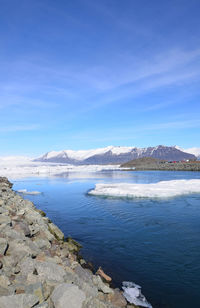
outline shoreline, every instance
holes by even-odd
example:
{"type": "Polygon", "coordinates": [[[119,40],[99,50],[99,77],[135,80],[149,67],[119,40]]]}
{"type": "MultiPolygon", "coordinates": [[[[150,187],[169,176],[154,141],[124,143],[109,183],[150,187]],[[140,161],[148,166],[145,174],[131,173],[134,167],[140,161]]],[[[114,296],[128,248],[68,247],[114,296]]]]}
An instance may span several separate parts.
{"type": "Polygon", "coordinates": [[[124,171],[194,171],[199,172],[200,170],[200,163],[189,164],[175,163],[170,163],[166,164],[162,164],[138,165],[133,165],[125,164],[121,165],[121,170],[124,171]]]}
{"type": "Polygon", "coordinates": [[[79,253],[81,245],[72,238],[65,239],[63,233],[46,215],[42,210],[37,209],[31,201],[27,200],[12,190],[12,184],[5,178],[0,178],[0,287],[0,308],[21,308],[60,308],[64,307],[89,308],[95,308],[140,307],[135,305],[128,303],[123,294],[123,291],[111,288],[111,278],[101,270],[93,274],[91,265],[84,260],[79,253]],[[72,303],[67,306],[66,303],[72,303]]]}

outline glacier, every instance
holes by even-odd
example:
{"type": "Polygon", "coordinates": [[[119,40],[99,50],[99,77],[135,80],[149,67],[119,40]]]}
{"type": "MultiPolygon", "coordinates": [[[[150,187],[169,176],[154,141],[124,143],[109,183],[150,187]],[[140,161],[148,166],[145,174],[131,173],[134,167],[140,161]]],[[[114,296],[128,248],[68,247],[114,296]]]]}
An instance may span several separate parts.
{"type": "Polygon", "coordinates": [[[95,172],[107,170],[120,170],[119,165],[79,165],[63,164],[57,163],[37,162],[33,162],[31,158],[23,157],[16,157],[0,157],[0,172],[1,176],[5,176],[9,178],[18,178],[30,176],[53,176],[65,173],[80,172],[80,173],[89,172],[95,172]]]}

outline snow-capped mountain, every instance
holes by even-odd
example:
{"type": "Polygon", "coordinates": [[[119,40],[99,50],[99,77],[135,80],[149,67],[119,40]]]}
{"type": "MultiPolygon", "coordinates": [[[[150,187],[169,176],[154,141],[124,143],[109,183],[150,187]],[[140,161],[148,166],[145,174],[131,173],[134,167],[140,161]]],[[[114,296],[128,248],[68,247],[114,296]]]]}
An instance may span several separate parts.
{"type": "Polygon", "coordinates": [[[177,146],[176,147],[176,148],[187,153],[195,155],[200,161],[200,148],[195,147],[186,149],[181,148],[177,146]]]}
{"type": "Polygon", "coordinates": [[[42,156],[36,159],[35,161],[46,162],[64,163],[80,165],[85,164],[89,165],[90,164],[120,164],[137,158],[144,157],[150,157],[169,160],[175,160],[196,159],[195,155],[188,153],[186,153],[175,146],[172,147],[159,145],[155,147],[139,148],[133,147],[121,147],[109,146],[105,148],[100,148],[91,150],[87,150],[73,151],[74,150],[53,151],[49,152],[42,156]]]}

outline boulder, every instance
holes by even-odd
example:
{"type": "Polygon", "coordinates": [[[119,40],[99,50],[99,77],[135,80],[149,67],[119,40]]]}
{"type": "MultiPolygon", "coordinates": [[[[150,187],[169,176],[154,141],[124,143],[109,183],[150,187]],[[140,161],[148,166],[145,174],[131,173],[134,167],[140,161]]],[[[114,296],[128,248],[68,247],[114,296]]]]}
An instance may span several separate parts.
{"type": "Polygon", "coordinates": [[[52,262],[37,262],[36,265],[36,269],[38,274],[41,278],[43,280],[47,280],[51,281],[62,282],[64,281],[64,277],[66,274],[66,273],[63,267],[56,264],[52,262]]]}
{"type": "Polygon", "coordinates": [[[62,231],[54,224],[53,223],[49,223],[48,226],[50,232],[54,235],[57,240],[62,241],[64,240],[64,235],[62,231]]]}
{"type": "Polygon", "coordinates": [[[11,220],[9,216],[2,214],[0,214],[0,225],[3,224],[10,224],[11,222],[11,220]]]}
{"type": "Polygon", "coordinates": [[[81,308],[83,303],[86,298],[86,297],[83,291],[78,288],[78,286],[71,284],[64,283],[59,285],[54,289],[54,290],[51,296],[51,299],[55,307],[56,308],[64,308],[62,307],[69,308],[81,308]]]}
{"type": "Polygon", "coordinates": [[[99,291],[101,291],[106,294],[113,293],[114,293],[113,289],[112,289],[104,283],[103,282],[100,276],[96,275],[94,276],[93,277],[93,282],[97,287],[99,291]]]}
{"type": "Polygon", "coordinates": [[[31,294],[35,295],[38,299],[39,303],[45,302],[44,301],[43,286],[41,282],[38,282],[38,283],[27,285],[25,289],[25,293],[30,294],[31,294]]]}
{"type": "Polygon", "coordinates": [[[19,295],[1,296],[0,299],[0,307],[3,308],[31,308],[35,306],[38,302],[38,298],[34,295],[28,294],[17,294],[19,295]]]}
{"type": "Polygon", "coordinates": [[[126,307],[127,303],[126,299],[124,297],[119,290],[114,290],[114,293],[111,293],[107,295],[107,297],[108,301],[112,303],[114,305],[118,307],[126,307]]]}

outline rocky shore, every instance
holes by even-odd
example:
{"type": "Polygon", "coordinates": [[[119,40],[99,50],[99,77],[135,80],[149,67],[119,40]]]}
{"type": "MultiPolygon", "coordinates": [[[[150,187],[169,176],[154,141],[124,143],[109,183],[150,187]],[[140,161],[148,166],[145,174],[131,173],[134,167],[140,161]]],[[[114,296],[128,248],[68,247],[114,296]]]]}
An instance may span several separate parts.
{"type": "Polygon", "coordinates": [[[12,184],[5,178],[0,178],[0,308],[98,308],[137,307],[128,303],[120,290],[111,288],[109,284],[111,278],[103,273],[101,270],[95,274],[89,269],[86,261],[81,258],[79,254],[80,245],[72,239],[64,240],[64,235],[60,229],[49,220],[41,210],[36,209],[32,202],[25,200],[12,189],[12,184]]]}

